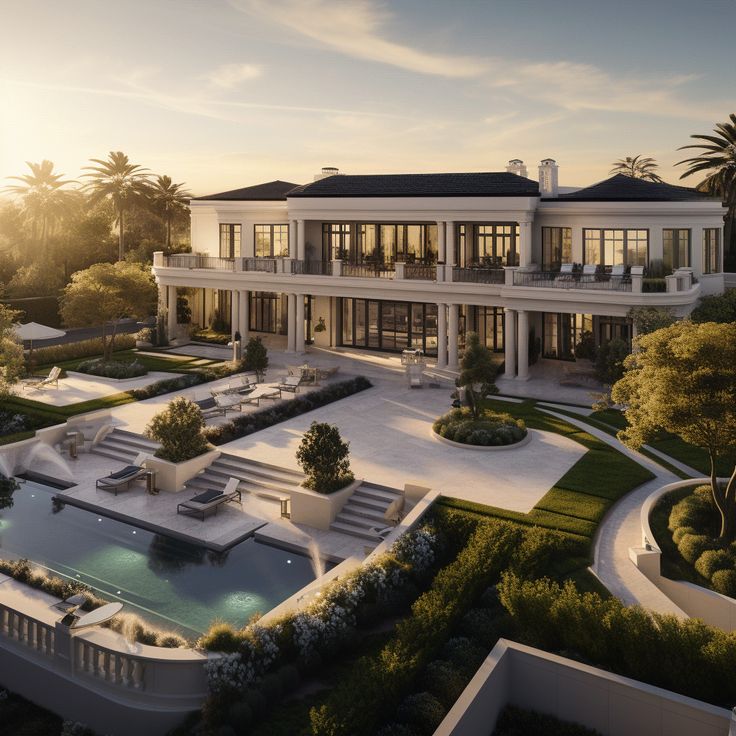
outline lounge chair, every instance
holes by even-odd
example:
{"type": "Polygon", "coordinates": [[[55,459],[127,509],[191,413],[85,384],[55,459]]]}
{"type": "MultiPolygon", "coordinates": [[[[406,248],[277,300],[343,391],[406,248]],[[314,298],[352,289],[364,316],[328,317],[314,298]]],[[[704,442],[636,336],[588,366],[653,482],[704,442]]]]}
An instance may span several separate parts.
{"type": "Polygon", "coordinates": [[[242,398],[238,393],[217,393],[213,392],[212,396],[215,404],[215,406],[208,410],[206,410],[206,414],[219,414],[226,415],[228,411],[240,411],[240,409],[242,398]]]}
{"type": "Polygon", "coordinates": [[[326,369],[318,369],[318,380],[327,380],[334,376],[339,370],[339,366],[326,369]]]}
{"type": "Polygon", "coordinates": [[[216,513],[220,505],[233,501],[242,504],[242,495],[238,487],[240,480],[236,478],[230,478],[227,483],[223,491],[215,490],[209,490],[199,494],[187,501],[177,504],[177,513],[192,515],[200,515],[203,522],[208,513],[212,512],[216,513]]]}
{"type": "Polygon", "coordinates": [[[117,496],[118,490],[128,490],[134,481],[141,480],[145,477],[147,470],[143,464],[147,456],[147,453],[139,453],[133,461],[133,463],[96,481],[96,488],[104,490],[111,491],[117,496]]]}
{"type": "Polygon", "coordinates": [[[241,404],[255,404],[256,406],[260,406],[260,399],[280,399],[280,391],[276,388],[272,386],[262,386],[257,388],[246,396],[242,397],[241,404]]]}
{"type": "Polygon", "coordinates": [[[560,266],[559,274],[555,278],[556,281],[568,282],[574,280],[574,264],[570,263],[565,263],[560,266]]]}
{"type": "Polygon", "coordinates": [[[22,381],[24,388],[33,388],[39,390],[52,385],[58,389],[58,383],[61,373],[61,368],[57,366],[54,366],[49,373],[48,376],[31,376],[26,378],[22,381]]]}
{"type": "Polygon", "coordinates": [[[597,268],[596,264],[587,264],[583,266],[583,276],[595,276],[597,268]]]}
{"type": "Polygon", "coordinates": [[[611,276],[616,277],[623,277],[625,274],[625,266],[622,264],[618,265],[613,265],[611,272],[611,276]]]}
{"type": "Polygon", "coordinates": [[[254,379],[247,375],[241,375],[238,380],[231,382],[225,389],[221,389],[215,393],[225,393],[246,394],[251,392],[257,387],[257,380],[254,379]]]}
{"type": "Polygon", "coordinates": [[[302,382],[302,378],[300,374],[294,376],[288,376],[282,379],[276,388],[277,388],[282,399],[284,391],[296,394],[302,382]]]}

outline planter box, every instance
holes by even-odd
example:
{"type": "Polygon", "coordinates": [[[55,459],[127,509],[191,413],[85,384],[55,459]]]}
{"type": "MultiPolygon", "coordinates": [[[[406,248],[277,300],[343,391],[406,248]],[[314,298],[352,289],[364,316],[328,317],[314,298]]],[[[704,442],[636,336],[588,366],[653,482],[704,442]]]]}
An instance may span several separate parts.
{"type": "Polygon", "coordinates": [[[185,483],[193,478],[217,459],[222,453],[218,450],[213,450],[186,461],[179,463],[174,463],[152,456],[146,459],[145,467],[156,472],[156,488],[163,491],[176,493],[182,490],[185,483]]]}
{"type": "Polygon", "coordinates": [[[531,441],[532,437],[531,430],[527,429],[527,435],[519,441],[515,443],[507,445],[498,445],[492,446],[474,445],[456,442],[443,437],[431,430],[433,436],[437,441],[455,448],[474,451],[497,451],[512,450],[523,447],[531,441]]]}
{"type": "Polygon", "coordinates": [[[291,522],[302,523],[320,529],[327,530],[339,512],[354,492],[362,483],[364,479],[356,479],[344,488],[330,494],[321,494],[306,488],[301,488],[297,491],[290,491],[291,507],[291,522]]]}

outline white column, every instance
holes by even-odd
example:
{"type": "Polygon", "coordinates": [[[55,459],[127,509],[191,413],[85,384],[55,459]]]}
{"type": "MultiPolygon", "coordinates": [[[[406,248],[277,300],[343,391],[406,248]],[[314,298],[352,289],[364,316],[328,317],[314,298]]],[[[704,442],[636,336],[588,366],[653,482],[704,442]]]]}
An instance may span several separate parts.
{"type": "Polygon", "coordinates": [[[447,263],[446,254],[446,247],[445,226],[445,222],[439,221],[441,222],[437,222],[438,236],[438,262],[443,263],[447,263]]]}
{"type": "Polygon", "coordinates": [[[515,320],[516,314],[514,309],[505,308],[504,339],[505,363],[505,369],[504,378],[515,378],[516,346],[516,324],[515,320]]]}
{"type": "Polygon", "coordinates": [[[519,233],[520,233],[518,246],[519,256],[519,264],[521,267],[528,266],[533,262],[532,243],[532,229],[531,222],[519,222],[519,233]]]}
{"type": "Polygon", "coordinates": [[[446,224],[446,263],[452,266],[456,265],[455,252],[455,223],[449,220],[446,224]]]}
{"type": "Polygon", "coordinates": [[[244,345],[247,341],[249,337],[249,305],[250,291],[240,290],[239,295],[238,330],[241,334],[242,344],[244,345]]]}
{"type": "Polygon", "coordinates": [[[295,346],[294,348],[296,352],[302,354],[305,350],[305,332],[304,325],[305,319],[304,298],[304,294],[295,294],[295,346]]]}
{"type": "Polygon", "coordinates": [[[517,313],[518,317],[518,371],[517,380],[525,381],[529,379],[529,372],[528,368],[529,358],[529,321],[528,312],[520,309],[517,313]]]}
{"type": "Polygon", "coordinates": [[[176,338],[177,319],[177,287],[173,286],[167,286],[167,331],[168,339],[171,340],[176,338]]]}
{"type": "Polygon", "coordinates": [[[297,247],[296,258],[302,262],[305,258],[305,222],[302,218],[297,221],[297,247]]]}
{"type": "Polygon", "coordinates": [[[438,336],[438,345],[437,368],[445,368],[447,365],[447,324],[446,305],[441,303],[437,305],[438,315],[437,324],[438,336]]]}
{"type": "Polygon", "coordinates": [[[289,220],[289,258],[297,258],[297,220],[289,220]]]}
{"type": "Polygon", "coordinates": [[[572,263],[582,264],[584,261],[584,254],[583,231],[582,227],[572,227],[572,263]]]}
{"type": "Polygon", "coordinates": [[[287,313],[288,317],[287,322],[287,352],[291,353],[295,352],[296,338],[295,330],[296,326],[296,300],[294,294],[288,294],[288,309],[287,313]]]}
{"type": "Polygon", "coordinates": [[[230,294],[231,298],[231,339],[235,340],[235,332],[240,330],[238,322],[239,316],[239,292],[235,290],[231,290],[230,294]]]}
{"type": "Polygon", "coordinates": [[[456,304],[450,304],[448,307],[449,312],[448,327],[448,368],[451,370],[458,370],[458,344],[459,322],[459,306],[456,304]]]}

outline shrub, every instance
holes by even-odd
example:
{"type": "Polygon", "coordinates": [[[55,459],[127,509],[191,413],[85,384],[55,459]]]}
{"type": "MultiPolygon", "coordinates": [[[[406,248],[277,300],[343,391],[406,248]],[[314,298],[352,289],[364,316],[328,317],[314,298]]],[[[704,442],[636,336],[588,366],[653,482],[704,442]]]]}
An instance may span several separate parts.
{"type": "Polygon", "coordinates": [[[675,504],[671,510],[668,522],[668,529],[673,530],[683,526],[689,526],[701,530],[708,526],[714,515],[714,506],[710,497],[710,487],[707,487],[708,496],[704,496],[698,489],[675,504]]]}
{"type": "Polygon", "coordinates": [[[139,389],[133,389],[128,392],[133,399],[140,401],[155,397],[163,394],[188,388],[205,382],[208,379],[200,373],[193,372],[187,375],[183,375],[175,378],[162,380],[139,389]]]}
{"type": "Polygon", "coordinates": [[[156,457],[176,463],[183,462],[207,452],[210,447],[202,431],[205,425],[205,421],[201,411],[192,401],[183,397],[179,397],[172,400],[165,410],[154,416],[146,428],[145,435],[150,438],[160,442],[161,446],[155,453],[156,457]]]}
{"type": "Polygon", "coordinates": [[[686,561],[692,564],[707,550],[715,550],[719,545],[718,541],[706,535],[700,534],[684,534],[681,538],[678,547],[679,552],[686,561]]]}
{"type": "Polygon", "coordinates": [[[260,337],[251,337],[246,344],[243,354],[243,366],[245,370],[255,371],[259,375],[265,374],[269,361],[267,350],[260,337]]]}
{"type": "Polygon", "coordinates": [[[450,662],[443,660],[434,660],[427,665],[423,674],[422,683],[427,690],[438,698],[446,708],[450,708],[455,702],[466,686],[466,680],[462,673],[450,662]]]}
{"type": "Polygon", "coordinates": [[[350,470],[349,455],[349,443],[342,440],[339,430],[336,426],[325,423],[312,422],[308,431],[304,434],[295,457],[307,476],[303,485],[320,493],[330,493],[345,487],[355,478],[350,470]]]}
{"type": "Polygon", "coordinates": [[[733,555],[726,551],[721,549],[716,549],[712,550],[705,550],[695,562],[695,568],[699,574],[710,581],[715,572],[719,570],[734,569],[734,559],[733,555]]]}
{"type": "Polygon", "coordinates": [[[236,733],[242,733],[247,731],[253,719],[253,712],[249,704],[244,700],[238,700],[229,707],[227,717],[228,724],[235,729],[236,733]]]}
{"type": "Polygon", "coordinates": [[[589,729],[577,724],[561,721],[553,716],[525,710],[508,705],[498,718],[493,736],[529,736],[533,734],[545,734],[545,736],[600,736],[599,732],[589,729]]]}
{"type": "Polygon", "coordinates": [[[433,425],[434,432],[446,439],[465,444],[484,446],[497,446],[513,444],[518,442],[526,436],[527,432],[524,422],[509,415],[490,411],[485,411],[476,419],[472,417],[471,409],[466,408],[458,408],[451,411],[437,419],[433,425]]]}
{"type": "Polygon", "coordinates": [[[469,675],[475,672],[486,655],[485,651],[465,637],[455,637],[448,640],[442,651],[444,657],[462,672],[469,675]]]}
{"type": "Polygon", "coordinates": [[[208,651],[230,653],[238,651],[241,641],[232,625],[224,622],[218,622],[211,625],[209,629],[197,642],[197,647],[208,651]]]}
{"type": "Polygon", "coordinates": [[[461,622],[460,631],[466,636],[470,638],[486,649],[492,648],[500,637],[504,628],[503,624],[506,623],[498,612],[487,608],[472,608],[463,617],[461,622]]]}
{"type": "Polygon", "coordinates": [[[423,734],[433,734],[440,724],[446,714],[446,709],[435,696],[427,692],[410,695],[401,703],[397,711],[397,718],[401,721],[414,726],[423,734]]]}
{"type": "MultiPolygon", "coordinates": [[[[103,342],[101,337],[87,340],[59,345],[35,348],[33,354],[34,362],[39,365],[63,362],[95,356],[103,355],[103,342]]],[[[124,334],[116,336],[115,343],[116,351],[128,350],[135,347],[135,335],[124,334]]]]}
{"type": "Polygon", "coordinates": [[[376,734],[376,736],[417,736],[417,732],[407,724],[401,723],[391,723],[382,727],[376,734]]]}
{"type": "Polygon", "coordinates": [[[82,373],[116,379],[126,379],[146,375],[148,371],[144,364],[136,360],[131,362],[109,361],[106,362],[101,359],[94,359],[92,360],[84,361],[77,365],[76,370],[82,373]]]}
{"type": "Polygon", "coordinates": [[[724,595],[731,597],[736,597],[736,570],[732,569],[721,569],[714,572],[711,578],[711,583],[716,591],[724,595]]]}
{"type": "Polygon", "coordinates": [[[623,361],[629,354],[629,347],[626,341],[619,338],[614,338],[599,345],[595,361],[595,369],[596,377],[603,383],[607,385],[612,385],[618,381],[623,375],[624,371],[623,361]]]}
{"type": "Polygon", "coordinates": [[[680,541],[681,541],[683,536],[687,534],[696,535],[697,531],[694,527],[690,526],[682,526],[677,528],[673,531],[672,538],[675,545],[679,545],[680,541]]]}

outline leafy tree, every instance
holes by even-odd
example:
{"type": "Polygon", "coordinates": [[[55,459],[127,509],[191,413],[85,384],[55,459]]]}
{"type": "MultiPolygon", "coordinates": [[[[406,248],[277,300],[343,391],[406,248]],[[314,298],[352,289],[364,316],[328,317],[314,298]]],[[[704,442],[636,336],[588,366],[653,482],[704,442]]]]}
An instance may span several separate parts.
{"type": "Polygon", "coordinates": [[[725,217],[724,240],[726,244],[730,243],[732,252],[734,246],[733,242],[736,231],[734,224],[736,217],[736,114],[732,113],[729,116],[730,122],[716,124],[713,135],[696,134],[689,137],[704,142],[683,146],[678,150],[699,149],[701,154],[679,162],[675,165],[687,165],[688,169],[681,175],[680,179],[705,172],[706,176],[697,186],[698,190],[720,198],[728,208],[725,217]]]}
{"type": "Polygon", "coordinates": [[[698,306],[694,309],[690,315],[691,320],[698,323],[707,322],[716,322],[720,323],[731,322],[736,322],[736,289],[727,289],[723,294],[706,296],[701,298],[698,306]]]}
{"type": "Polygon", "coordinates": [[[254,371],[260,376],[264,375],[268,366],[269,360],[267,350],[260,337],[251,337],[246,344],[243,355],[243,361],[244,369],[254,371]]]}
{"type": "Polygon", "coordinates": [[[61,303],[61,313],[64,324],[71,327],[82,327],[103,324],[103,358],[108,361],[113,353],[117,321],[126,317],[142,320],[156,311],[157,289],[150,272],[142,266],[121,261],[114,264],[104,263],[94,265],[85,270],[74,273],[71,281],[65,288],[61,303]]]}
{"type": "Polygon", "coordinates": [[[109,152],[108,160],[90,159],[96,166],[85,167],[90,173],[84,175],[90,179],[86,187],[90,193],[90,202],[95,203],[103,199],[110,199],[114,205],[119,232],[118,251],[118,260],[123,260],[125,253],[124,241],[125,225],[125,214],[133,204],[144,202],[150,191],[147,170],[136,164],[132,164],[123,152],[109,152]]]}
{"type": "Polygon", "coordinates": [[[14,502],[13,499],[13,494],[19,487],[18,482],[13,478],[8,478],[0,474],[0,510],[12,508],[14,502]]]}
{"type": "Polygon", "coordinates": [[[662,328],[667,327],[674,323],[676,319],[671,310],[666,307],[635,307],[629,310],[628,318],[632,320],[636,328],[639,335],[644,334],[648,334],[662,328]]]}
{"type": "Polygon", "coordinates": [[[466,345],[460,365],[461,371],[457,383],[458,387],[464,387],[473,418],[478,419],[482,412],[481,401],[490,395],[498,393],[498,389],[495,384],[495,380],[497,369],[494,364],[491,352],[485,345],[481,344],[478,334],[474,332],[468,332],[466,338],[466,345]]]}
{"type": "Polygon", "coordinates": [[[636,178],[654,182],[663,182],[661,178],[656,172],[658,165],[654,159],[650,157],[642,157],[640,154],[633,157],[627,157],[620,159],[613,163],[610,174],[623,174],[632,178],[636,178]]]}
{"type": "Polygon", "coordinates": [[[314,421],[304,435],[295,456],[307,477],[302,485],[320,493],[331,493],[344,487],[353,480],[354,476],[350,469],[349,454],[349,443],[342,440],[339,430],[336,426],[314,421]]]}
{"type": "Polygon", "coordinates": [[[721,537],[731,542],[736,537],[736,469],[725,487],[718,483],[716,470],[718,459],[736,459],[736,323],[723,324],[682,321],[638,339],[639,350],[626,359],[626,373],[612,388],[613,401],[626,406],[625,413],[629,426],[617,435],[627,445],[637,448],[663,431],[679,436],[683,441],[707,450],[710,459],[712,495],[721,516],[721,537]]]}
{"type": "Polygon", "coordinates": [[[159,175],[151,185],[149,195],[151,206],[153,210],[163,221],[166,226],[166,248],[167,252],[171,250],[171,240],[172,224],[176,216],[188,213],[188,202],[191,197],[191,193],[183,189],[184,183],[174,183],[168,175],[159,175]]]}
{"type": "Polygon", "coordinates": [[[23,347],[14,330],[14,323],[21,313],[11,309],[0,303],[0,399],[6,398],[9,394],[12,386],[24,372],[24,358],[23,347]]]}
{"type": "Polygon", "coordinates": [[[161,443],[161,448],[154,453],[157,457],[176,463],[183,462],[198,456],[208,451],[210,446],[203,432],[205,421],[201,411],[198,406],[185,397],[178,397],[169,402],[167,408],[153,417],[145,431],[146,436],[161,443]]]}
{"type": "Polygon", "coordinates": [[[23,266],[17,270],[7,285],[8,297],[15,298],[42,296],[56,296],[63,284],[60,273],[39,262],[35,262],[27,266],[23,266]]]}
{"type": "Polygon", "coordinates": [[[596,354],[595,365],[595,372],[598,379],[603,383],[607,385],[612,385],[622,377],[624,372],[624,362],[630,351],[627,342],[619,338],[613,338],[599,346],[596,354]]]}

